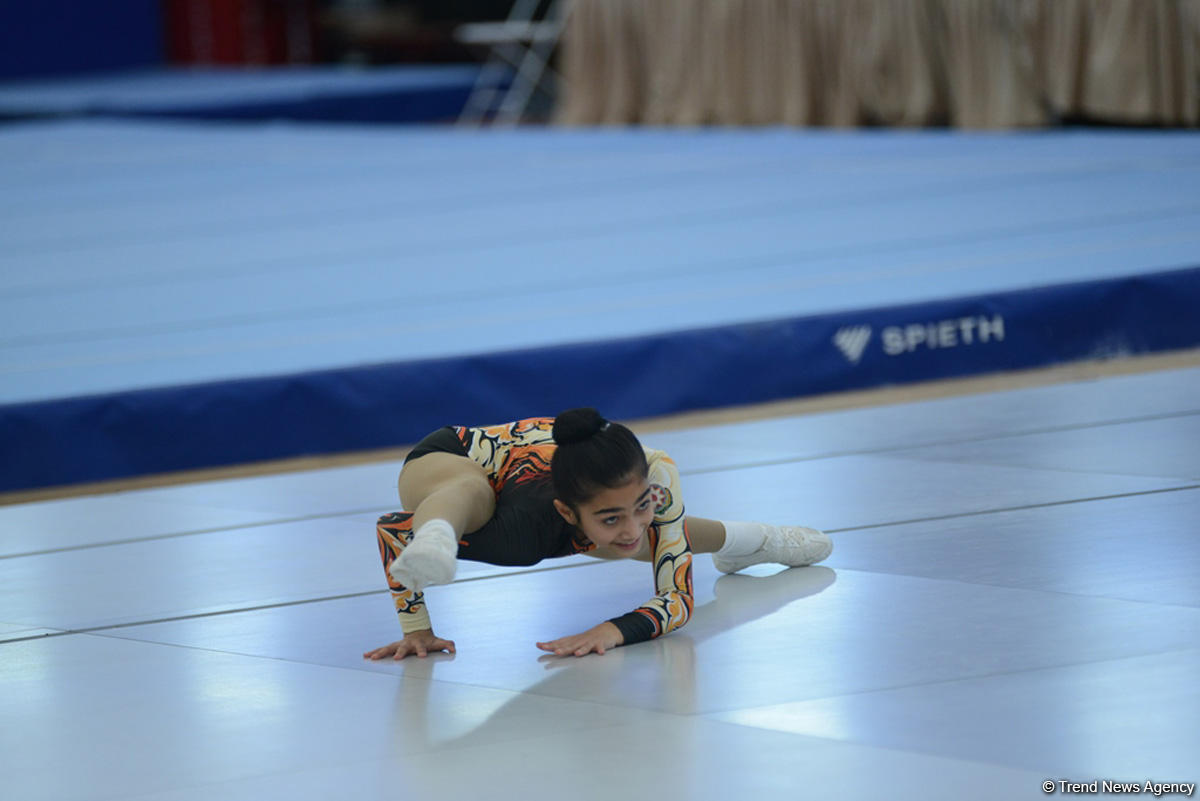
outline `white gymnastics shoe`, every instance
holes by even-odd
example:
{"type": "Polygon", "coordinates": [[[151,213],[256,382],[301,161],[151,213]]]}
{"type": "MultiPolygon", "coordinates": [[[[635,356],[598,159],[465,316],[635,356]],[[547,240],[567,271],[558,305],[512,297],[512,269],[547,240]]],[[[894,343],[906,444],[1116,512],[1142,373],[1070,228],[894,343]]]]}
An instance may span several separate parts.
{"type": "Polygon", "coordinates": [[[404,587],[419,592],[429,586],[452,583],[456,573],[458,542],[452,527],[445,520],[435,519],[427,522],[417,531],[402,553],[394,560],[389,568],[390,576],[404,587]]]}
{"type": "Polygon", "coordinates": [[[752,565],[763,563],[776,563],[794,567],[811,565],[826,559],[832,553],[833,547],[831,539],[821,531],[805,527],[784,527],[770,526],[764,543],[759,549],[749,555],[721,557],[714,553],[713,561],[716,568],[723,573],[734,573],[752,565]]]}

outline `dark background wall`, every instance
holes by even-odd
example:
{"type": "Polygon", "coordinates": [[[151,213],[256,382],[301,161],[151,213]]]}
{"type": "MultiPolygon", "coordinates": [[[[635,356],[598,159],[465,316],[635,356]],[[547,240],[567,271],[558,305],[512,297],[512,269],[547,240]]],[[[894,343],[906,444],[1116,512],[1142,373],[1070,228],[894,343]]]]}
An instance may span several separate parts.
{"type": "Polygon", "coordinates": [[[164,58],[162,0],[0,0],[0,78],[18,78],[131,68],[163,63],[164,58]]]}
{"type": "Polygon", "coordinates": [[[0,80],[111,71],[176,63],[218,64],[353,61],[373,63],[469,61],[474,55],[453,40],[453,31],[458,22],[504,18],[512,5],[511,0],[386,0],[369,9],[346,8],[331,0],[0,0],[0,80]],[[278,45],[286,25],[280,20],[304,6],[305,24],[311,32],[312,47],[285,49],[278,45]],[[255,43],[244,29],[248,6],[254,6],[263,42],[255,43]],[[197,25],[211,25],[216,35],[209,31],[188,41],[197,25]]]}
{"type": "MultiPolygon", "coordinates": [[[[506,16],[513,4],[512,0],[419,0],[421,1],[407,4],[417,7],[422,17],[429,20],[473,20],[500,19],[506,16]]],[[[398,4],[406,4],[401,0],[398,4]]]]}

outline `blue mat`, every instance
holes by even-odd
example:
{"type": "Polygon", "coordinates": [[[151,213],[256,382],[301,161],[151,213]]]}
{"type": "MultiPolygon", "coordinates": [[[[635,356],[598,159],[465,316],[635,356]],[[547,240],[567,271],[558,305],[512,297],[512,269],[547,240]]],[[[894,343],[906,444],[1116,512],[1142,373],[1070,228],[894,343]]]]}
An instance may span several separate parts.
{"type": "Polygon", "coordinates": [[[1200,339],[1200,141],[1194,134],[1108,132],[975,135],[949,132],[643,131],[452,131],[73,122],[0,128],[0,276],[0,448],[5,454],[0,489],[11,490],[287,457],[401,445],[445,423],[497,421],[587,403],[621,419],[880,385],[1196,346],[1200,339]]]}
{"type": "Polygon", "coordinates": [[[430,65],[358,69],[331,67],[157,69],[101,75],[0,84],[0,118],[75,117],[84,116],[209,119],[214,120],[277,120],[397,123],[454,120],[462,108],[480,71],[476,65],[430,65]]]}

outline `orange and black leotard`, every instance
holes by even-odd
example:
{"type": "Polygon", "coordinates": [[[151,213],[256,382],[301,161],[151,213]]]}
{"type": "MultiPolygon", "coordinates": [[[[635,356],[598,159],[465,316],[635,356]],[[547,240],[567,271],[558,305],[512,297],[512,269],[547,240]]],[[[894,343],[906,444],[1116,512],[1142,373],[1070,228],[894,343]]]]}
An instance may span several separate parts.
{"type": "MultiPolygon", "coordinates": [[[[533,565],[544,559],[589,552],[593,547],[553,509],[553,491],[550,484],[550,462],[556,446],[551,435],[553,418],[533,418],[500,425],[481,427],[445,427],[428,436],[411,451],[406,462],[436,450],[467,456],[485,469],[496,496],[496,511],[485,526],[462,537],[457,557],[499,565],[533,565]]],[[[648,532],[653,561],[656,595],[631,612],[611,620],[622,632],[625,644],[640,642],[670,632],[687,622],[693,607],[691,552],[684,524],[684,514],[678,471],[672,460],[662,451],[645,449],[656,516],[648,532]]],[[[402,512],[383,516],[376,527],[385,571],[412,537],[410,513],[402,512]]],[[[389,576],[388,581],[404,633],[432,628],[422,595],[400,585],[389,576]]]]}

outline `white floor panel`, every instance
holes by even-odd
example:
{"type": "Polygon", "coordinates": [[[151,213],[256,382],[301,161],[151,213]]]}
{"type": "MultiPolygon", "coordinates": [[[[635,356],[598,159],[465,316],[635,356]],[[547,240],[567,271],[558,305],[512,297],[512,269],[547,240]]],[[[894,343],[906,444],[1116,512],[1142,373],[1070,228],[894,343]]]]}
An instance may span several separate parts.
{"type": "Polygon", "coordinates": [[[397,488],[397,482],[402,462],[398,460],[336,468],[199,483],[139,491],[140,497],[173,504],[204,503],[262,513],[265,519],[337,513],[365,509],[377,509],[381,512],[400,509],[397,488]]]}
{"type": "Polygon", "coordinates": [[[129,491],[111,495],[0,506],[0,557],[133,540],[256,525],[315,516],[342,515],[366,509],[381,513],[400,509],[396,488],[400,464],[374,464],[129,491]]]}
{"type": "Polygon", "coordinates": [[[516,798],[536,801],[671,798],[717,801],[733,798],[886,798],[898,801],[960,801],[964,798],[998,801],[1040,797],[1041,775],[997,766],[843,743],[708,721],[662,716],[646,722],[601,728],[591,727],[556,737],[537,725],[525,739],[409,755],[399,743],[388,758],[137,796],[129,801],[260,801],[265,798],[323,801],[333,798],[516,798]]]}
{"type": "Polygon", "coordinates": [[[376,590],[385,582],[373,531],[344,521],[316,520],[225,531],[207,534],[0,560],[0,617],[10,622],[56,629],[79,629],[265,604],[286,603],[315,597],[376,590]]]}
{"type": "MultiPolygon", "coordinates": [[[[739,520],[757,520],[777,524],[798,524],[834,530],[977,512],[1187,486],[1189,482],[1178,479],[1115,475],[916,460],[893,456],[847,456],[683,476],[682,485],[688,512],[703,517],[739,520]]],[[[687,466],[686,452],[675,459],[687,466]]]]}
{"type": "Polygon", "coordinates": [[[1041,773],[1048,777],[1088,781],[1105,778],[1130,781],[1193,782],[1198,780],[1196,755],[1200,753],[1200,728],[1195,723],[1200,710],[1200,651],[1190,650],[1146,656],[821,699],[719,714],[716,718],[746,725],[886,747],[904,748],[969,760],[981,760],[1041,773]]]}
{"type": "Polygon", "coordinates": [[[1200,480],[1200,414],[1101,426],[1090,429],[1015,436],[905,450],[901,453],[908,458],[958,462],[976,465],[990,464],[1041,469],[1071,470],[1128,475],[1166,476],[1195,482],[1200,480]]]}
{"type": "Polygon", "coordinates": [[[852,452],[869,452],[991,437],[1072,426],[1089,426],[1140,417],[1200,412],[1200,367],[1040,387],[791,417],[749,421],[671,431],[649,432],[643,436],[648,443],[672,453],[688,446],[710,466],[736,465],[741,457],[757,454],[759,459],[797,459],[852,452]]]}
{"type": "MultiPolygon", "coordinates": [[[[387,584],[375,537],[374,515],[308,520],[217,531],[198,535],[159,539],[0,560],[0,616],[22,627],[73,630],[274,604],[284,604],[337,595],[386,590],[387,584]]],[[[458,572],[459,579],[520,573],[528,568],[501,567],[462,560],[458,572]]],[[[544,563],[534,569],[595,561],[581,556],[544,563]]]]}
{"type": "Polygon", "coordinates": [[[262,513],[204,503],[197,495],[189,501],[162,503],[140,491],[107,496],[87,497],[4,506],[0,506],[0,558],[65,549],[254,524],[270,519],[262,513]]]}
{"type": "MultiPolygon", "coordinates": [[[[77,635],[6,645],[0,671],[6,691],[0,697],[0,772],[4,774],[5,796],[23,801],[128,798],[141,793],[205,787],[231,781],[391,757],[403,764],[424,763],[426,754],[469,746],[470,731],[488,724],[487,744],[509,744],[531,737],[564,744],[555,758],[563,758],[566,742],[584,729],[642,725],[656,716],[639,710],[531,696],[513,709],[511,692],[239,656],[198,649],[176,648],[97,636],[77,635]],[[500,707],[509,710],[502,718],[493,714],[500,707]]],[[[520,752],[507,745],[509,759],[520,752]]],[[[472,767],[460,756],[459,769],[472,767]]],[[[477,773],[480,788],[489,778],[477,773]]]]}
{"type": "Polygon", "coordinates": [[[1200,607],[1200,539],[1195,534],[1200,515],[1200,490],[1183,490],[1139,496],[869,529],[836,536],[837,548],[827,564],[834,567],[1093,596],[1200,607]]]}
{"type": "Polygon", "coordinates": [[[119,636],[275,658],[398,673],[528,693],[687,714],[727,710],[988,675],[1200,647],[1200,610],[989,586],[816,567],[720,578],[705,557],[696,569],[696,611],[687,628],[657,641],[582,660],[541,657],[533,643],[578,632],[630,609],[650,595],[650,577],[647,565],[625,562],[469,582],[438,588],[427,596],[436,632],[456,642],[457,655],[401,662],[363,662],[361,652],[401,637],[386,597],[369,597],[121,629],[119,636]]]}

